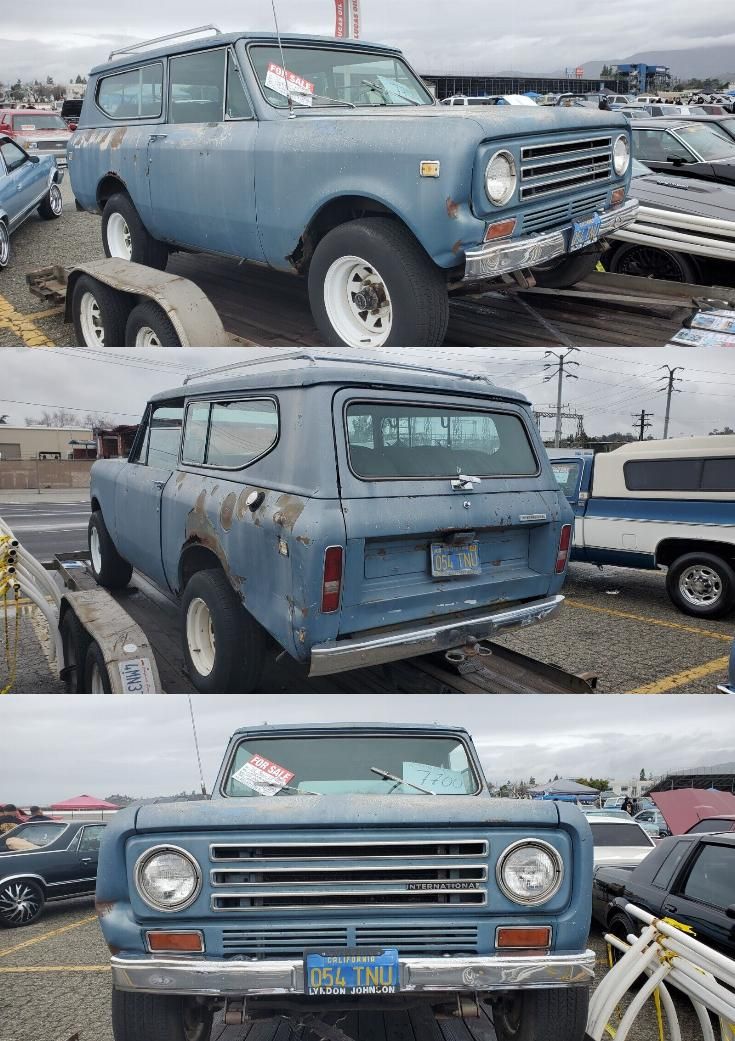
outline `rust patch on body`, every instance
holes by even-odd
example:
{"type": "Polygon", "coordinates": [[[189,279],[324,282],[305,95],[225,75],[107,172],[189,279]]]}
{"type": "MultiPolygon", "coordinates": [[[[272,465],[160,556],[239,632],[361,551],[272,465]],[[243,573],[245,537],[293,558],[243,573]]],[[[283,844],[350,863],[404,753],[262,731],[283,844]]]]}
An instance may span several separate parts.
{"type": "Polygon", "coordinates": [[[454,255],[458,255],[463,248],[462,240],[458,240],[452,245],[451,250],[454,255]]]}
{"type": "Polygon", "coordinates": [[[98,917],[103,918],[107,917],[112,911],[116,905],[115,902],[95,901],[95,909],[98,917]]]}
{"type": "Polygon", "coordinates": [[[296,536],[296,541],[306,546],[310,545],[312,540],[308,537],[304,535],[296,536]]]}
{"type": "Polygon", "coordinates": [[[460,204],[450,197],[446,198],[446,208],[449,218],[453,220],[458,220],[460,204]]]}
{"type": "Polygon", "coordinates": [[[290,531],[294,526],[304,509],[306,504],[304,499],[285,493],[280,495],[276,502],[276,511],[273,515],[273,519],[274,523],[290,531]]]}
{"type": "Polygon", "coordinates": [[[125,137],[127,131],[127,127],[118,127],[110,134],[109,141],[109,145],[110,149],[119,149],[125,137]]]}
{"type": "Polygon", "coordinates": [[[236,501],[236,494],[232,492],[225,497],[220,510],[220,523],[224,531],[229,531],[232,526],[233,519],[236,501]]]}

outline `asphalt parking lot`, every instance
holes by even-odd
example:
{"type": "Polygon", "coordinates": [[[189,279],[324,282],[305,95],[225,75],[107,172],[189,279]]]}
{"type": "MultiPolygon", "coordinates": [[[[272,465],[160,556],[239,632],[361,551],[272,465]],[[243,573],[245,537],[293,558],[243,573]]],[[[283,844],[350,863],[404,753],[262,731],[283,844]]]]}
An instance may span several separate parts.
{"type": "MultiPolygon", "coordinates": [[[[38,924],[19,930],[0,931],[0,1041],[64,1041],[78,1031],[81,1041],[112,1041],[110,1018],[110,976],[107,950],[97,923],[92,899],[86,898],[51,904],[38,924]]],[[[361,1016],[360,1041],[384,1041],[391,1032],[381,1015],[361,1016]]],[[[631,1041],[658,1041],[658,1030],[653,1009],[649,1002],[630,1036],[631,1041]]],[[[597,955],[597,975],[598,981],[607,969],[606,947],[600,931],[594,926],[589,943],[597,955]]],[[[694,1041],[700,1037],[692,1014],[683,1001],[678,1003],[683,1038],[694,1041]]],[[[442,1025],[449,1028],[445,1041],[473,1041],[472,1036],[456,1020],[442,1025]]],[[[276,1034],[276,1023],[270,1029],[262,1025],[257,1032],[257,1041],[272,1041],[276,1034]]],[[[226,1031],[227,1041],[235,1041],[246,1036],[244,1027],[241,1031],[226,1031]]],[[[494,1032],[483,1032],[474,1041],[495,1041],[494,1032]]],[[[212,1041],[220,1036],[223,1027],[214,1026],[212,1041]]]]}

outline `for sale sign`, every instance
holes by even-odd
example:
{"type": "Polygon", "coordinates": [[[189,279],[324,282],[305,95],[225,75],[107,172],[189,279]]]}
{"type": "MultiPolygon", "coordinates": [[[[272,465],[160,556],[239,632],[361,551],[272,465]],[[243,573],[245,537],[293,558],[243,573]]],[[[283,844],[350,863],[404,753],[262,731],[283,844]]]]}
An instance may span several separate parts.
{"type": "Polygon", "coordinates": [[[289,784],[296,774],[262,756],[254,754],[246,763],[233,774],[233,778],[248,787],[265,796],[273,796],[289,784]]]}
{"type": "Polygon", "coordinates": [[[316,85],[304,78],[272,62],[268,66],[265,82],[266,87],[285,97],[291,97],[294,103],[306,106],[311,106],[316,85]]]}

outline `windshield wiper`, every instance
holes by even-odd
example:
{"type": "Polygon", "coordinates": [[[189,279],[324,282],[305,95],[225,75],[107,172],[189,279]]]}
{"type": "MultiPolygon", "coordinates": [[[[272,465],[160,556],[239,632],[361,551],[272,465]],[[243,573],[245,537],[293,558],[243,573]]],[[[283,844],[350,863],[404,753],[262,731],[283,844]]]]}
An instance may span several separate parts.
{"type": "Polygon", "coordinates": [[[408,781],[401,777],[376,767],[371,767],[370,771],[382,777],[407,786],[426,794],[433,795],[437,795],[434,791],[408,781]]]}
{"type": "MultiPolygon", "coordinates": [[[[382,85],[374,81],[367,80],[363,80],[362,84],[371,88],[378,92],[384,100],[385,105],[388,105],[390,94],[382,85]]],[[[420,102],[407,96],[396,90],[392,93],[415,106],[420,105],[420,102]]]]}
{"type": "Polygon", "coordinates": [[[292,95],[297,95],[301,97],[308,97],[314,99],[319,99],[331,102],[336,105],[354,108],[358,107],[355,104],[345,99],[336,99],[329,96],[318,94],[291,88],[289,93],[292,95]]]}
{"type": "Polygon", "coordinates": [[[272,787],[277,787],[278,790],[285,789],[292,791],[298,794],[308,794],[320,796],[323,794],[319,793],[310,790],[293,786],[287,784],[283,784],[277,781],[272,781],[264,780],[262,781],[258,781],[259,784],[272,787]]]}

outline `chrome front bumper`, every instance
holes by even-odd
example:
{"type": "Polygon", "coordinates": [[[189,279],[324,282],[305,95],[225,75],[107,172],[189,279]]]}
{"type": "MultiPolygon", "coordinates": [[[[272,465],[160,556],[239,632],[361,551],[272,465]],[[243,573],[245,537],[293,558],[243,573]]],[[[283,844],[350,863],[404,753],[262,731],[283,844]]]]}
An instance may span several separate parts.
{"type": "MultiPolygon", "coordinates": [[[[464,281],[481,280],[524,269],[547,262],[568,253],[567,244],[571,237],[572,225],[568,227],[547,232],[483,244],[475,249],[466,250],[464,281]]],[[[638,215],[639,203],[634,199],[630,199],[619,206],[602,213],[599,239],[604,237],[634,221],[638,215]]]]}
{"type": "Polygon", "coordinates": [[[440,621],[430,625],[410,626],[315,645],[311,652],[310,676],[322,676],[455,648],[489,638],[506,629],[528,626],[551,618],[558,612],[564,600],[563,595],[558,594],[538,601],[454,620],[440,621]]]}
{"type": "MultiPolygon", "coordinates": [[[[164,957],[136,958],[119,956],[111,957],[113,986],[119,990],[167,994],[232,996],[294,994],[305,994],[303,960],[243,961],[164,957]]],[[[576,954],[520,956],[450,957],[408,957],[399,959],[402,992],[492,991],[500,989],[518,989],[588,985],[594,976],[595,954],[591,949],[576,954]]]]}

